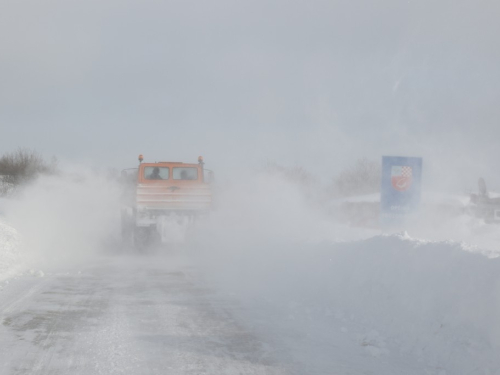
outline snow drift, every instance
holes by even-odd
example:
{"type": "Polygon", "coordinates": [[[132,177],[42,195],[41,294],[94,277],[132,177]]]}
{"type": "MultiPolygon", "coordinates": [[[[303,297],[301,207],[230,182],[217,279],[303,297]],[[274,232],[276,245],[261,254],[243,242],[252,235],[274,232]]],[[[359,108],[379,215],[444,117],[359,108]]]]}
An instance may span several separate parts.
{"type": "Polygon", "coordinates": [[[493,374],[500,366],[500,321],[500,258],[491,259],[481,254],[471,252],[464,244],[452,242],[431,242],[412,239],[406,235],[380,235],[365,240],[333,243],[309,243],[275,242],[271,245],[249,243],[224,249],[219,246],[212,247],[203,259],[206,280],[215,283],[217,287],[241,298],[248,316],[259,310],[261,315],[249,316],[259,323],[263,332],[272,332],[273,338],[279,332],[291,347],[297,347],[296,357],[311,364],[310,373],[327,373],[332,370],[332,355],[337,365],[364,373],[397,374],[405,373],[454,374],[493,374]],[[294,332],[300,334],[300,339],[293,338],[294,332]]]}
{"type": "MultiPolygon", "coordinates": [[[[190,256],[204,273],[203,281],[239,299],[243,306],[241,313],[257,329],[272,340],[283,340],[293,350],[298,361],[309,365],[306,370],[309,374],[341,373],[378,374],[495,374],[500,365],[500,259],[492,241],[488,251],[473,244],[452,240],[455,233],[459,239],[463,222],[460,218],[447,224],[447,233],[452,239],[428,241],[410,237],[407,233],[383,234],[379,231],[350,227],[330,221],[306,202],[299,188],[274,178],[254,179],[251,186],[230,190],[209,223],[199,230],[199,239],[190,247],[190,256]]],[[[482,233],[493,239],[498,235],[499,227],[489,227],[482,233]]],[[[467,236],[471,240],[483,238],[478,231],[467,236]]],[[[426,233],[427,228],[421,227],[419,233],[426,233]]],[[[433,227],[434,238],[440,238],[433,227]]]]}

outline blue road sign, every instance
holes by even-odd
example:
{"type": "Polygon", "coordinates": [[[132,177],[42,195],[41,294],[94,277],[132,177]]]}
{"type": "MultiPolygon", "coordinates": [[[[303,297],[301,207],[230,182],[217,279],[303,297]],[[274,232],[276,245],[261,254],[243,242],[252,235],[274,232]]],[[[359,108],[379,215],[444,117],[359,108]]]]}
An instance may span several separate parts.
{"type": "Polygon", "coordinates": [[[422,158],[416,157],[405,157],[383,156],[382,161],[381,196],[381,212],[382,220],[387,219],[400,219],[409,214],[416,212],[420,203],[422,166],[422,158]]]}

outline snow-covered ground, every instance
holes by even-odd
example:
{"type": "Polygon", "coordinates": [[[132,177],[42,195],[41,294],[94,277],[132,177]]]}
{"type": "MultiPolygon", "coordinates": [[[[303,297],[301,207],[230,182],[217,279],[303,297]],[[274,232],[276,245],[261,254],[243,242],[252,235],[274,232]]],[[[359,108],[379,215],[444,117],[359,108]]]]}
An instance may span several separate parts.
{"type": "MultiPolygon", "coordinates": [[[[27,223],[16,229],[7,221],[11,208],[0,222],[0,306],[4,308],[1,345],[11,345],[18,335],[29,341],[31,336],[40,338],[40,318],[47,328],[47,353],[43,345],[29,357],[41,370],[71,369],[80,373],[91,373],[100,365],[100,373],[130,373],[135,368],[140,373],[160,373],[166,364],[161,348],[171,351],[178,345],[179,351],[172,363],[177,373],[231,373],[231,369],[240,373],[349,374],[433,374],[437,375],[500,374],[500,226],[485,224],[476,219],[460,216],[444,221],[431,218],[399,233],[384,233],[380,230],[349,227],[332,221],[309,207],[298,190],[276,181],[262,180],[235,195],[228,191],[209,221],[199,224],[195,236],[185,247],[179,263],[169,261],[169,257],[137,256],[124,255],[123,249],[115,248],[112,253],[81,257],[81,253],[104,235],[103,225],[111,220],[108,213],[95,224],[96,217],[89,214],[92,204],[102,205],[110,195],[101,189],[86,197],[76,190],[83,203],[73,206],[80,227],[75,231],[67,221],[65,241],[53,242],[48,224],[42,234],[27,223]],[[72,237],[77,239],[76,263],[59,262],[47,271],[48,260],[24,246],[27,235],[32,248],[40,240],[42,255],[58,256],[72,237]],[[74,349],[72,364],[57,363],[54,350],[62,345],[60,340],[68,340],[74,349]],[[72,320],[71,311],[81,305],[84,316],[77,325],[64,323],[62,315],[72,320]],[[44,353],[48,359],[40,362],[34,353],[44,353]],[[32,278],[42,269],[47,275],[43,278],[32,278]],[[153,306],[149,314],[137,306],[153,306]],[[58,306],[55,313],[42,312],[51,307],[58,306]],[[17,287],[25,300],[16,300],[17,287]],[[104,347],[97,354],[94,342],[104,347]],[[83,336],[87,343],[72,342],[83,336]],[[114,358],[113,363],[106,362],[109,354],[114,358]],[[137,357],[126,357],[136,350],[137,357]],[[33,324],[16,319],[31,319],[33,324]],[[237,199],[243,193],[247,200],[237,199]],[[28,285],[23,295],[22,284],[28,285]]],[[[47,217],[57,224],[73,194],[64,194],[62,204],[47,217]]],[[[46,192],[29,204],[44,212],[53,195],[46,192]]],[[[8,369],[13,369],[21,351],[30,349],[25,344],[15,344],[8,369]]]]}

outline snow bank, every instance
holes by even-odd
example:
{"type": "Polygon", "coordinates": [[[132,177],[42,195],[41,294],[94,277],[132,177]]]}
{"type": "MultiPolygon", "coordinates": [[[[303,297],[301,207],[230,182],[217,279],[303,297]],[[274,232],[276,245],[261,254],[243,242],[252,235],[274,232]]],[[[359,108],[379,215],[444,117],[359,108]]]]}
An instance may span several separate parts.
{"type": "MultiPolygon", "coordinates": [[[[320,312],[331,311],[337,324],[357,333],[358,337],[351,337],[372,354],[403,357],[410,363],[415,361],[425,363],[430,368],[442,368],[454,374],[480,373],[477,369],[496,369],[499,365],[500,334],[498,318],[500,311],[500,260],[487,258],[464,250],[461,244],[416,241],[402,236],[379,236],[364,241],[328,246],[319,246],[313,249],[302,248],[295,251],[294,260],[286,267],[288,279],[295,281],[295,286],[288,286],[301,292],[297,296],[299,305],[320,312]],[[377,332],[377,338],[370,338],[370,332],[377,332]],[[306,275],[299,279],[292,275],[306,275]]],[[[276,290],[278,296],[287,292],[276,290]]]]}
{"type": "Polygon", "coordinates": [[[9,278],[18,274],[21,268],[22,258],[19,250],[20,248],[20,237],[18,233],[15,229],[4,222],[0,218],[0,282],[2,282],[9,278]]]}

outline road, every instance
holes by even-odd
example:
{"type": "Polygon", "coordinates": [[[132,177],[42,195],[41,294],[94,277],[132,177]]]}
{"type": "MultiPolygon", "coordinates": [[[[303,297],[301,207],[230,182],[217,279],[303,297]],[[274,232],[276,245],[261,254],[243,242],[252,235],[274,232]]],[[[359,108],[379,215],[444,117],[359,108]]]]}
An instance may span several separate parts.
{"type": "Polygon", "coordinates": [[[238,319],[238,303],[203,286],[193,276],[197,271],[180,261],[171,257],[128,255],[124,256],[107,256],[87,264],[51,270],[43,277],[25,275],[9,283],[0,293],[0,374],[18,374],[261,374],[289,374],[296,373],[286,359],[286,348],[267,342],[238,319]]]}

